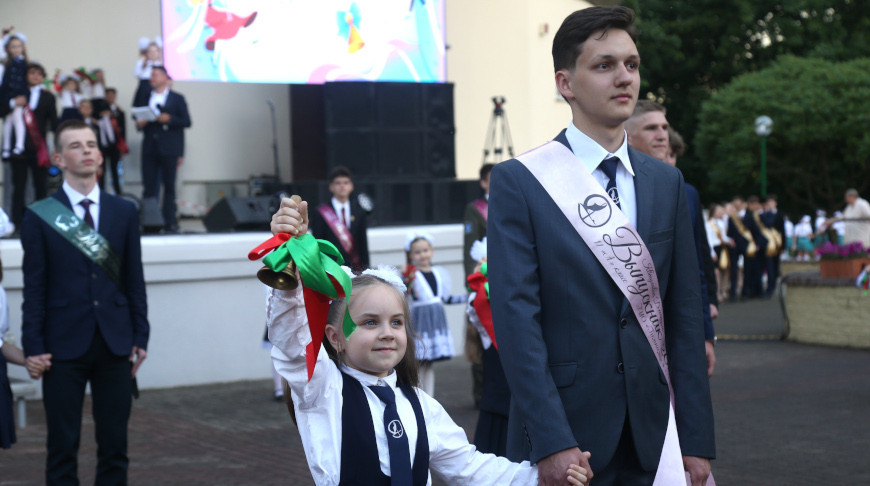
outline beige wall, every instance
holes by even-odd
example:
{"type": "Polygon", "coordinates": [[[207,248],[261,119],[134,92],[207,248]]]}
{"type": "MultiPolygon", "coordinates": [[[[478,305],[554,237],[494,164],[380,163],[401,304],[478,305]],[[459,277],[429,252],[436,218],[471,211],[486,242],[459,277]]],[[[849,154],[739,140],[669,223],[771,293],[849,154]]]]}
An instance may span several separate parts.
{"type": "Polygon", "coordinates": [[[591,6],[588,2],[577,0],[479,0],[469,1],[447,0],[448,81],[455,83],[455,104],[457,177],[464,179],[476,178],[482,159],[484,142],[493,107],[491,99],[495,95],[507,97],[505,108],[511,130],[515,154],[521,153],[551,139],[570,122],[571,116],[567,105],[556,93],[551,53],[553,36],[564,18],[573,11],[591,6]],[[548,32],[541,34],[540,28],[545,25],[548,32]]]}
{"type": "MultiPolygon", "coordinates": [[[[455,83],[455,95],[457,177],[475,178],[480,165],[486,129],[492,113],[491,96],[502,95],[509,101],[505,104],[517,154],[551,138],[571,120],[567,105],[556,98],[550,52],[552,37],[565,15],[590,4],[580,0],[447,0],[448,81],[455,83]],[[539,35],[539,28],[546,23],[549,32],[539,35]]],[[[290,181],[289,88],[285,85],[189,82],[176,82],[175,89],[186,96],[194,125],[187,132],[186,160],[179,173],[182,201],[202,205],[207,195],[202,182],[244,182],[252,174],[272,174],[271,129],[266,99],[274,100],[277,111],[281,180],[290,181]]],[[[104,68],[109,85],[117,87],[122,104],[131,99],[137,82],[131,73],[137,56],[137,39],[143,35],[154,36],[160,32],[159,0],[0,0],[0,25],[12,25],[29,37],[28,51],[32,59],[41,62],[51,74],[58,67],[66,73],[79,66],[104,68]]],[[[132,193],[139,194],[139,136],[130,136],[131,154],[126,158],[127,178],[132,193]]]]}

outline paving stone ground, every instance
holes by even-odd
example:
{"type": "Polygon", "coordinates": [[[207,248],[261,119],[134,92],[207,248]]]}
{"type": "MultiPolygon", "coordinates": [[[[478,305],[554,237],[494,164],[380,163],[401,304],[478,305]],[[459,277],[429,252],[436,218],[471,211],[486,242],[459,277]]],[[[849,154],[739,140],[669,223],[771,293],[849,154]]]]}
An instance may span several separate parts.
{"type": "MultiPolygon", "coordinates": [[[[711,383],[715,410],[718,458],[712,465],[719,485],[813,484],[870,484],[870,368],[869,351],[803,345],[780,341],[720,340],[717,346],[718,365],[711,383]]],[[[282,403],[271,401],[271,381],[249,381],[202,386],[144,391],[135,403],[130,426],[131,485],[312,485],[299,437],[282,403]]],[[[43,483],[45,427],[41,401],[28,403],[28,426],[19,432],[18,442],[9,451],[0,451],[0,485],[35,485],[43,483]]],[[[472,435],[477,417],[471,403],[469,366],[460,358],[437,364],[436,396],[468,434],[472,435]]],[[[724,304],[716,328],[720,334],[764,335],[777,334],[783,327],[777,300],[724,304]]],[[[82,484],[93,484],[95,453],[93,421],[86,417],[83,427],[79,474],[82,484]]]]}

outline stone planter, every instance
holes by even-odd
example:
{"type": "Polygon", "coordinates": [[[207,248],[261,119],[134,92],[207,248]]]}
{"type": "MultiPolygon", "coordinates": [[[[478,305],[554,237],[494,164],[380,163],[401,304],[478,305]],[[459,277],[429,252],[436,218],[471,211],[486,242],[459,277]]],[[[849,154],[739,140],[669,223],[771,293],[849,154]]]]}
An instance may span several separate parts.
{"type": "Polygon", "coordinates": [[[856,279],[865,265],[870,264],[870,258],[854,258],[856,259],[838,260],[820,260],[819,264],[821,277],[828,278],[849,278],[856,279]]]}
{"type": "Polygon", "coordinates": [[[864,296],[862,291],[855,286],[855,277],[843,278],[824,278],[815,272],[787,274],[782,280],[783,294],[788,327],[787,339],[798,342],[857,348],[870,349],[870,326],[867,321],[870,314],[870,297],[864,296]]]}

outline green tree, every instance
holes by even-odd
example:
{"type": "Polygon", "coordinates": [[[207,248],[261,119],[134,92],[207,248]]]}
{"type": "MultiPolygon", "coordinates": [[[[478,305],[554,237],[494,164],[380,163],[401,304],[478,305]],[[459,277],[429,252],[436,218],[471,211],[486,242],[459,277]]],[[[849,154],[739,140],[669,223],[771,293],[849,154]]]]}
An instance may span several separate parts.
{"type": "Polygon", "coordinates": [[[774,121],[773,131],[767,142],[769,191],[777,193],[784,208],[806,212],[816,208],[831,210],[843,207],[843,194],[846,188],[855,187],[866,195],[870,190],[870,116],[866,100],[870,100],[870,59],[834,62],[821,59],[783,56],[767,69],[739,76],[704,103],[700,112],[696,142],[697,154],[704,163],[711,182],[707,189],[708,199],[725,199],[734,194],[758,194],[760,187],[760,139],[754,132],[753,120],[759,115],[769,115],[774,121]]]}
{"type": "Polygon", "coordinates": [[[689,143],[688,151],[679,163],[688,180],[698,185],[702,195],[708,201],[706,161],[702,161],[694,149],[699,111],[702,103],[738,75],[763,69],[783,54],[820,58],[838,61],[870,56],[870,0],[703,0],[685,1],[663,0],[623,0],[623,4],[634,9],[637,15],[637,25],[641,33],[637,43],[641,56],[642,96],[655,98],[667,107],[669,120],[689,143]]]}

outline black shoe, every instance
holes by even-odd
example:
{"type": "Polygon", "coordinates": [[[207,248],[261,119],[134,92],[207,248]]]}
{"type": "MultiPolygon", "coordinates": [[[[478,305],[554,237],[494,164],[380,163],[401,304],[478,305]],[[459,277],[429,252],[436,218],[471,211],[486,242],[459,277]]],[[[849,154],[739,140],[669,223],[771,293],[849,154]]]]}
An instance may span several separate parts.
{"type": "Polygon", "coordinates": [[[169,225],[163,228],[163,234],[179,234],[180,232],[179,227],[176,225],[169,225]]]}

